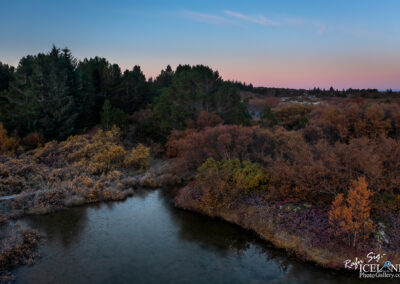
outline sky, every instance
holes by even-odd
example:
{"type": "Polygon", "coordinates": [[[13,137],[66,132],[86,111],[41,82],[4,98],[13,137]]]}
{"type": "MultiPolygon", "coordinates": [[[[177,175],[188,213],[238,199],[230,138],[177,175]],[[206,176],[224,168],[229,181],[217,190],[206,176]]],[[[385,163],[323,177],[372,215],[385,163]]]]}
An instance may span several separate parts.
{"type": "Polygon", "coordinates": [[[120,65],[122,69],[130,69],[135,65],[140,65],[147,78],[156,76],[169,64],[174,68],[179,64],[205,64],[218,71],[224,79],[237,80],[259,86],[297,88],[357,88],[400,89],[400,0],[324,0],[231,1],[188,1],[160,0],[156,1],[116,0],[111,1],[77,0],[0,0],[0,62],[17,66],[20,58],[26,55],[50,51],[52,43],[61,48],[68,47],[78,59],[100,56],[120,65]]]}

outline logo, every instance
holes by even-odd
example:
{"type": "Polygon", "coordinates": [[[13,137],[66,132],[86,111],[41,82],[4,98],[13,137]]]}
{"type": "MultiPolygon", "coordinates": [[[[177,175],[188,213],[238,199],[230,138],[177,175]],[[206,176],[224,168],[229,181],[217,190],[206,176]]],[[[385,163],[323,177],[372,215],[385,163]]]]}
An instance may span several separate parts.
{"type": "Polygon", "coordinates": [[[365,258],[359,258],[357,256],[354,260],[348,259],[344,261],[344,265],[345,269],[352,270],[359,270],[359,278],[390,278],[388,279],[400,278],[400,264],[396,264],[392,263],[389,259],[385,259],[386,254],[380,254],[373,252],[369,252],[365,258]]]}

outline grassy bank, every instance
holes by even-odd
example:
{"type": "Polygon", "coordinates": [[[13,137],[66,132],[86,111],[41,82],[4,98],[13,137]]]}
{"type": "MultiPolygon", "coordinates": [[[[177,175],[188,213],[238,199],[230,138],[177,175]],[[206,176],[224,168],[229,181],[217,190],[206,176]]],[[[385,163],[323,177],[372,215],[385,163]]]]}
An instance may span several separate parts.
{"type": "Polygon", "coordinates": [[[175,205],[180,208],[200,213],[212,217],[220,218],[224,220],[238,225],[246,229],[254,231],[263,239],[272,243],[275,247],[284,249],[290,254],[296,255],[299,259],[312,262],[319,266],[334,269],[344,269],[344,261],[348,259],[363,259],[369,252],[384,253],[394,263],[400,262],[400,255],[393,246],[395,242],[395,232],[389,228],[385,231],[376,231],[375,240],[367,242],[362,246],[352,247],[340,242],[329,225],[329,215],[327,209],[317,208],[307,203],[295,203],[290,201],[276,202],[267,202],[261,198],[245,196],[239,199],[234,204],[221,202],[217,204],[210,205],[207,201],[206,194],[201,188],[192,183],[181,189],[175,198],[175,205]],[[379,232],[385,234],[386,241],[379,239],[379,232]]]}

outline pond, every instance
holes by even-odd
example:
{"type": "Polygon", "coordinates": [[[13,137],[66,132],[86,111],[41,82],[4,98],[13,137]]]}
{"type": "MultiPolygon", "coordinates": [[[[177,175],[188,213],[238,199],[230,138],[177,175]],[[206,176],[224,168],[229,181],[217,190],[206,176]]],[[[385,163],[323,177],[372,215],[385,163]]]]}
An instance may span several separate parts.
{"type": "Polygon", "coordinates": [[[137,191],[133,197],[121,202],[112,202],[78,207],[44,216],[27,217],[23,221],[46,235],[45,243],[39,250],[42,256],[33,266],[24,266],[16,269],[17,283],[241,283],[359,283],[358,279],[350,275],[318,268],[309,263],[304,263],[286,255],[284,251],[275,249],[268,243],[259,239],[255,234],[223,221],[174,208],[170,194],[166,189],[153,191],[137,191]]]}

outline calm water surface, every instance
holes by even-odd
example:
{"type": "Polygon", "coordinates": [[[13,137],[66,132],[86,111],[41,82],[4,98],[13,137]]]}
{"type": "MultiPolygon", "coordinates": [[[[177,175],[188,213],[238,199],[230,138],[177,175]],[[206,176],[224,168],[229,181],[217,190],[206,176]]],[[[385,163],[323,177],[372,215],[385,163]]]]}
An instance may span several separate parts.
{"type": "Polygon", "coordinates": [[[240,283],[358,283],[359,281],[351,276],[320,269],[287,256],[283,251],[274,249],[267,243],[260,240],[252,233],[225,222],[174,208],[165,190],[140,192],[123,202],[115,202],[79,207],[49,215],[25,218],[24,222],[46,234],[46,240],[40,251],[42,258],[37,260],[35,265],[16,269],[17,283],[240,283]]]}

